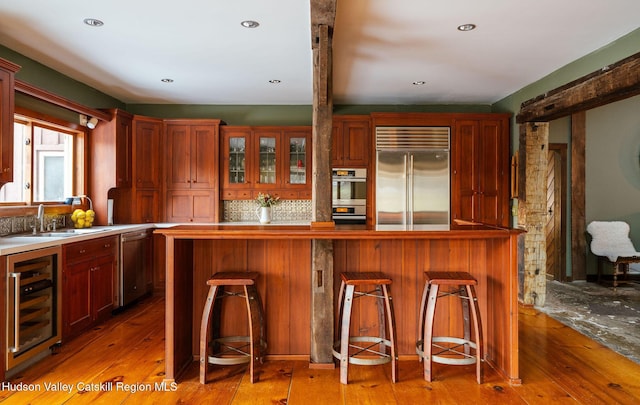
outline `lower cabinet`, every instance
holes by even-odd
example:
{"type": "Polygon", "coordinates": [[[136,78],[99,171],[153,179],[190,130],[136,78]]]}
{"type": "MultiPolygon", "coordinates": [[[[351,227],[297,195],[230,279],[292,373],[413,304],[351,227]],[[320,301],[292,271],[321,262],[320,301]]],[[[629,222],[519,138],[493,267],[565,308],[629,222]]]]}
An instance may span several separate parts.
{"type": "Polygon", "coordinates": [[[104,321],[110,317],[115,303],[115,288],[118,260],[118,236],[111,236],[91,240],[63,245],[62,298],[62,325],[63,339],[69,339],[94,326],[104,321]]]}

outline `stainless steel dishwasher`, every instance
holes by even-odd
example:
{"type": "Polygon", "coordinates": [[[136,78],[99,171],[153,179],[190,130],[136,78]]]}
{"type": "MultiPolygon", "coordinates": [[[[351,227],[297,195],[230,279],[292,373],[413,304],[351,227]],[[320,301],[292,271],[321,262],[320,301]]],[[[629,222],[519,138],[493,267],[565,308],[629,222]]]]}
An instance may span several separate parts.
{"type": "Polygon", "coordinates": [[[128,305],[140,298],[151,291],[152,283],[152,233],[148,230],[129,232],[121,234],[120,263],[119,285],[120,283],[119,300],[120,307],[128,305]]]}

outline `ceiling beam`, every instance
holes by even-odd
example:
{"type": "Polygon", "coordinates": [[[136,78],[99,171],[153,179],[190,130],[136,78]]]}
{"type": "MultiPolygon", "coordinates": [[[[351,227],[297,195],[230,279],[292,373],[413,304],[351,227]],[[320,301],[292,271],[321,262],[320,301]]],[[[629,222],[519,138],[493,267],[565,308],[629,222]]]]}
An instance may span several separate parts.
{"type": "Polygon", "coordinates": [[[544,94],[522,103],[520,111],[516,118],[516,123],[533,122],[545,122],[549,121],[634,96],[640,94],[640,53],[637,53],[614,64],[606,66],[594,72],[544,94]]]}

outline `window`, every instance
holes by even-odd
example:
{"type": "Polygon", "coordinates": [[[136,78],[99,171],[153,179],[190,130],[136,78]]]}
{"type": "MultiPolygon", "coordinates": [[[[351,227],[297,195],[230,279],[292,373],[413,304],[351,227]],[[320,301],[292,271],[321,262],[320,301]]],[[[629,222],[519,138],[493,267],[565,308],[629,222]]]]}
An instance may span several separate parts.
{"type": "Polygon", "coordinates": [[[76,138],[80,138],[83,133],[60,125],[16,115],[14,121],[14,178],[12,183],[5,184],[0,190],[0,202],[27,204],[45,202],[62,202],[65,198],[74,194],[73,189],[75,183],[74,162],[76,138]]]}

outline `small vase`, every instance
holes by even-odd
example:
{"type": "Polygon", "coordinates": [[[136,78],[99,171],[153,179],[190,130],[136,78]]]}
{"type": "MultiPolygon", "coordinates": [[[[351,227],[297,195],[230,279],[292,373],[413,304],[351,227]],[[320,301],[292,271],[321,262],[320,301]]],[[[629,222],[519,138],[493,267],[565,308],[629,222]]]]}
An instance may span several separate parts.
{"type": "Polygon", "coordinates": [[[259,220],[260,224],[267,224],[271,222],[272,213],[271,208],[272,207],[259,207],[256,211],[256,215],[259,220]]]}

